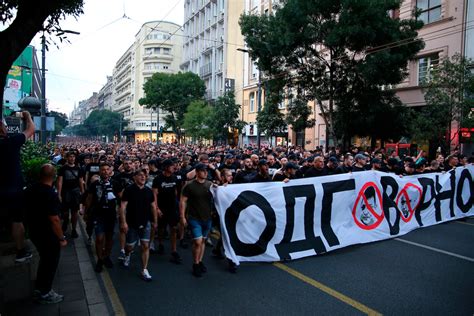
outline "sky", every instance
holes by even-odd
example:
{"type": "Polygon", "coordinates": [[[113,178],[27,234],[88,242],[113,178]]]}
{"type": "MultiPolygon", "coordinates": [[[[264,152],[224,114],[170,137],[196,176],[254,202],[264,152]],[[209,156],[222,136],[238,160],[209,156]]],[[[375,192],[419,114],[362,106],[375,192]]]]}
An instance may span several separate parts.
{"type": "MultiPolygon", "coordinates": [[[[98,92],[106,82],[106,76],[111,75],[116,62],[132,44],[143,23],[150,21],[161,20],[169,21],[182,25],[184,21],[184,0],[84,0],[84,14],[77,19],[69,17],[60,24],[63,29],[80,32],[80,35],[68,34],[69,44],[56,40],[59,49],[51,44],[46,54],[46,95],[49,110],[70,114],[75,104],[90,97],[93,92],[98,92]],[[124,14],[128,17],[123,19],[124,14]]],[[[38,59],[41,65],[41,41],[38,35],[31,44],[36,47],[38,59]]]]}

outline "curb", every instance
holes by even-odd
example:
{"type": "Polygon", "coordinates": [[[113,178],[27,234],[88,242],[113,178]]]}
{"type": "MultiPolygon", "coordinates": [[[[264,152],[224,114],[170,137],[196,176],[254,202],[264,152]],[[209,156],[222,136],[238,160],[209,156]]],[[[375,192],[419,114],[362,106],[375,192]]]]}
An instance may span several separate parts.
{"type": "Polygon", "coordinates": [[[78,232],[79,237],[75,246],[85,290],[88,306],[90,316],[99,315],[110,315],[125,316],[126,314],[122,304],[114,287],[111,279],[106,269],[101,273],[99,274],[94,271],[94,264],[96,263],[95,254],[95,246],[94,241],[89,250],[86,244],[87,238],[85,232],[85,223],[79,215],[78,222],[80,228],[78,232]],[[99,282],[99,275],[106,293],[105,294],[99,282]]]}

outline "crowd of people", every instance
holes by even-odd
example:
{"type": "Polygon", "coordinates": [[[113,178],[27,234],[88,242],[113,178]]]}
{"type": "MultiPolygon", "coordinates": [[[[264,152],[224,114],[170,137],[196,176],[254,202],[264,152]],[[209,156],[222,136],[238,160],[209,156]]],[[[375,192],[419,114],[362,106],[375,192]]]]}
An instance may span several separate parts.
{"type": "MultiPolygon", "coordinates": [[[[29,208],[39,207],[42,211],[29,219],[38,228],[38,221],[48,226],[46,238],[42,230],[32,229],[43,265],[42,276],[37,285],[39,301],[45,303],[55,303],[62,300],[62,296],[54,292],[51,287],[59,256],[59,248],[67,244],[67,239],[78,238],[78,216],[82,215],[86,223],[86,231],[89,245],[95,244],[97,259],[94,270],[98,273],[114,267],[114,261],[111,257],[115,231],[118,224],[119,264],[126,268],[130,266],[135,247],[139,245],[141,261],[141,279],[151,282],[152,276],[148,268],[151,253],[165,254],[164,238],[170,238],[169,254],[171,263],[182,264],[182,259],[177,248],[188,249],[188,241],[192,239],[192,274],[199,278],[208,270],[203,261],[206,245],[213,245],[212,256],[224,259],[222,241],[218,239],[214,246],[208,235],[215,230],[218,237],[219,224],[210,189],[214,186],[244,183],[279,181],[287,182],[296,179],[372,170],[407,176],[431,172],[445,172],[462,165],[474,163],[474,157],[466,157],[456,152],[446,158],[440,153],[434,160],[429,161],[425,152],[421,151],[415,156],[398,156],[396,152],[387,152],[382,148],[366,151],[353,147],[346,153],[337,148],[306,150],[297,146],[260,147],[249,146],[242,148],[221,146],[139,143],[104,143],[83,141],[51,144],[51,163],[43,166],[40,173],[40,184],[28,189],[25,194],[31,196],[25,201],[35,201],[29,208]],[[55,243],[56,247],[47,247],[48,242],[55,243]],[[41,219],[39,213],[49,216],[41,219]]],[[[19,249],[17,260],[21,261],[32,255],[23,248],[19,249]]],[[[228,260],[228,271],[235,273],[237,269],[235,264],[228,260]]],[[[18,140],[18,145],[24,142],[24,136],[18,140]]]]}

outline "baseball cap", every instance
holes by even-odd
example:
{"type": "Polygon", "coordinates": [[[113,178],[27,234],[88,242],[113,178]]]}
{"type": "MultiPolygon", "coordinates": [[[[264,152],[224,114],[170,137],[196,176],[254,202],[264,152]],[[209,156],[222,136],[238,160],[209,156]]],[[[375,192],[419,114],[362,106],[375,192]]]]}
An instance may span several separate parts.
{"type": "Polygon", "coordinates": [[[264,165],[267,165],[268,164],[267,160],[263,159],[261,159],[260,161],[259,159],[258,166],[264,165]]]}
{"type": "Polygon", "coordinates": [[[373,158],[371,162],[373,163],[371,164],[380,164],[383,162],[381,160],[377,158],[373,158]]]}
{"type": "Polygon", "coordinates": [[[338,161],[336,157],[332,156],[328,158],[328,160],[333,163],[338,163],[338,161]]]}
{"type": "Polygon", "coordinates": [[[362,154],[358,154],[354,157],[355,159],[356,160],[365,159],[363,160],[367,159],[367,156],[366,156],[362,154]]]}
{"type": "Polygon", "coordinates": [[[206,170],[207,172],[207,166],[205,164],[199,163],[195,166],[195,170],[198,171],[202,171],[206,170]]]}
{"type": "Polygon", "coordinates": [[[173,165],[174,164],[172,160],[170,159],[166,159],[162,162],[161,166],[162,164],[162,168],[165,168],[173,165]]]}
{"type": "Polygon", "coordinates": [[[288,162],[285,167],[286,170],[291,169],[298,169],[298,168],[294,163],[288,162]]]}
{"type": "Polygon", "coordinates": [[[225,159],[233,159],[234,157],[231,153],[227,153],[229,154],[225,155],[225,159]]]}

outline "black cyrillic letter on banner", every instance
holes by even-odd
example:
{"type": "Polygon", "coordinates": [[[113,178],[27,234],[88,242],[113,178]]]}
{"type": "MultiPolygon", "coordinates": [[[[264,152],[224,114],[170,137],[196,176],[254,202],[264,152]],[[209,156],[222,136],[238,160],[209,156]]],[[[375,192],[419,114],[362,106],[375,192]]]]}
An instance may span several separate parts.
{"type": "Polygon", "coordinates": [[[269,242],[274,236],[276,229],[276,218],[274,210],[266,199],[261,195],[252,191],[242,191],[239,195],[232,203],[226,211],[225,216],[225,222],[231,244],[235,254],[239,256],[250,257],[265,253],[269,242]],[[254,205],[261,209],[264,215],[266,222],[266,226],[258,240],[253,244],[249,244],[241,242],[238,237],[236,231],[236,226],[240,213],[247,208],[254,205]]]}
{"type": "Polygon", "coordinates": [[[281,260],[291,260],[290,253],[314,249],[314,251],[318,254],[326,252],[326,249],[320,237],[316,237],[314,233],[314,218],[316,193],[313,185],[298,185],[296,186],[283,187],[286,205],[286,225],[283,239],[276,247],[281,260]],[[304,225],[305,239],[297,241],[291,241],[293,235],[295,222],[295,199],[298,197],[305,197],[306,199],[304,209],[304,225]]]}

